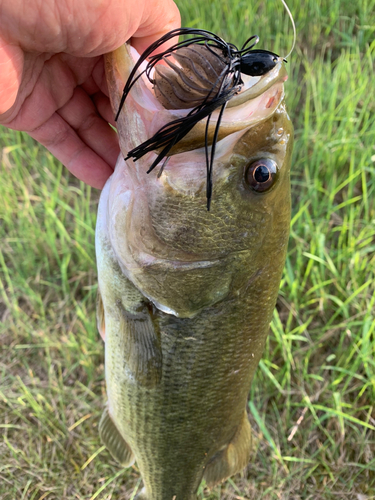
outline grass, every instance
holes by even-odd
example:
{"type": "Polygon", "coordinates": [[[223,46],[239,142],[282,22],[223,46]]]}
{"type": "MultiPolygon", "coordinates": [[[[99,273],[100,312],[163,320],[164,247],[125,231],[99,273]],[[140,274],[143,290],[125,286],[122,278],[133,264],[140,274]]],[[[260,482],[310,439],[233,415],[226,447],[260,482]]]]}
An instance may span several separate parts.
{"type": "MultiPolygon", "coordinates": [[[[375,0],[294,1],[289,1],[298,29],[297,47],[290,59],[287,102],[294,125],[296,138],[292,174],[293,211],[289,251],[269,339],[250,393],[249,413],[256,439],[253,457],[247,469],[210,492],[202,484],[198,499],[301,500],[375,500],[375,99],[374,66],[375,0]]],[[[136,467],[122,471],[98,442],[97,427],[105,395],[102,345],[95,327],[96,277],[94,247],[94,231],[98,194],[69,176],[57,161],[25,135],[3,129],[0,135],[1,155],[0,212],[0,430],[0,500],[84,500],[133,499],[140,482],[136,467]]],[[[262,47],[285,54],[291,45],[291,27],[279,1],[210,0],[179,3],[185,25],[210,29],[239,45],[253,33],[260,34],[262,47]]]]}

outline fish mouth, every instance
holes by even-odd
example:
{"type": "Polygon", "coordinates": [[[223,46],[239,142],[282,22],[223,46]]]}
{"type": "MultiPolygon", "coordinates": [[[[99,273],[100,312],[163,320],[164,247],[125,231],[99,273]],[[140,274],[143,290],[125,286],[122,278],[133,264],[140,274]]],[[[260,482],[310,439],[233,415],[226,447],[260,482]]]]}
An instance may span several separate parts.
{"type": "MultiPolygon", "coordinates": [[[[171,150],[166,175],[146,175],[148,167],[157,154],[153,151],[135,162],[123,159],[131,149],[148,139],[164,125],[189,113],[189,109],[165,109],[156,97],[149,81],[141,76],[133,87],[126,100],[117,122],[118,134],[122,156],[119,160],[112,178],[109,197],[109,205],[115,219],[110,224],[112,234],[110,238],[118,256],[129,267],[133,269],[144,267],[163,266],[170,269],[186,269],[204,267],[214,267],[231,253],[220,252],[213,258],[173,247],[158,237],[153,225],[152,203],[157,196],[165,196],[166,191],[171,190],[194,197],[200,195],[205,185],[205,142],[206,120],[201,121],[171,150]],[[181,162],[188,166],[189,176],[182,175],[181,162]]],[[[283,61],[280,57],[274,68],[262,77],[250,77],[243,75],[243,89],[230,100],[221,120],[215,158],[214,177],[225,177],[234,147],[248,129],[268,119],[278,108],[284,97],[283,83],[288,79],[283,61]]],[[[124,86],[139,56],[135,49],[126,44],[105,57],[105,66],[112,109],[117,113],[124,86]]],[[[213,111],[208,130],[208,144],[210,144],[220,111],[213,111]]]]}
{"type": "MultiPolygon", "coordinates": [[[[288,79],[283,59],[279,57],[274,68],[263,76],[254,77],[242,75],[243,84],[240,92],[234,95],[228,102],[221,121],[217,141],[231,134],[251,127],[267,119],[276,111],[284,96],[284,82],[288,79]]],[[[126,157],[130,151],[149,139],[164,126],[175,120],[185,117],[193,109],[167,109],[160,103],[155,94],[152,85],[146,77],[142,76],[134,85],[117,120],[121,151],[126,157]],[[128,130],[135,130],[133,137],[129,136],[128,130]]],[[[131,45],[126,44],[106,56],[105,65],[111,103],[115,114],[119,108],[123,89],[134,66],[139,57],[138,53],[131,45]]],[[[206,142],[206,119],[198,122],[190,132],[169,150],[168,157],[173,155],[203,147],[206,142]]],[[[219,110],[215,110],[211,116],[207,130],[207,145],[212,144],[216,126],[219,116],[219,110]]],[[[146,63],[142,63],[140,70],[145,68],[146,63]]]]}

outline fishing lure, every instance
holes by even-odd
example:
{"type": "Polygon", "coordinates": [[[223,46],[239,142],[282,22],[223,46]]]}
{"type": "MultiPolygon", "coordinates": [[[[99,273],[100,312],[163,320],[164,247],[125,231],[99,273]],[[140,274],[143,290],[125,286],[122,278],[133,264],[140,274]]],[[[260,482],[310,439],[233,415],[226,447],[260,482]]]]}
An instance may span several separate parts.
{"type": "Polygon", "coordinates": [[[168,153],[179,141],[185,137],[200,120],[207,118],[205,138],[207,180],[206,187],[207,207],[209,211],[212,195],[212,170],[219,130],[223,114],[229,100],[240,91],[243,85],[241,73],[250,76],[263,76],[276,66],[279,56],[273,52],[253,49],[260,39],[257,35],[251,36],[240,49],[210,31],[188,28],[179,28],[169,32],[156,41],[143,52],[130,74],[125,86],[115,120],[117,120],[128,94],[136,82],[144,73],[153,86],[156,97],[168,109],[191,109],[186,115],[168,123],[158,130],[152,137],[128,152],[126,160],[130,158],[136,161],[149,152],[157,150],[157,156],[146,173],[150,173],[165,157],[159,176],[168,161],[168,153]],[[212,112],[220,108],[213,136],[210,155],[208,144],[208,129],[212,112]],[[181,36],[191,36],[191,38],[176,43],[166,50],[154,55],[150,55],[162,45],[172,39],[181,36]],[[148,59],[148,63],[145,69],[139,73],[140,65],[148,59]],[[169,59],[172,55],[178,66],[169,59]],[[162,60],[166,65],[158,65],[162,60]]]}

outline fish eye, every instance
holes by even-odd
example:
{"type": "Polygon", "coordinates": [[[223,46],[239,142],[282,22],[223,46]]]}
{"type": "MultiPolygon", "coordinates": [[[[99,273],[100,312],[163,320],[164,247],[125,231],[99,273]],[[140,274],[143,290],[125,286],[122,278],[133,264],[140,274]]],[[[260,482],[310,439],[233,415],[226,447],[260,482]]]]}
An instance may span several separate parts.
{"type": "Polygon", "coordinates": [[[263,159],[260,159],[250,164],[245,173],[245,180],[247,184],[254,190],[258,192],[264,192],[270,189],[274,184],[277,179],[278,175],[278,168],[277,164],[274,160],[267,158],[263,159]]]}

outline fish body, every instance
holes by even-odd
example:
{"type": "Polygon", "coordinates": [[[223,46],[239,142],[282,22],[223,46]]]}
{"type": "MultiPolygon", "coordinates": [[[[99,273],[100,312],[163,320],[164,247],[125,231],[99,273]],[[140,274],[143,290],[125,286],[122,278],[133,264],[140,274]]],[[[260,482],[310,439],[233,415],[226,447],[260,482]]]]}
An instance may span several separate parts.
{"type": "MultiPolygon", "coordinates": [[[[267,84],[262,94],[225,112],[219,134],[213,170],[214,194],[210,213],[205,210],[206,158],[204,144],[205,124],[198,124],[177,147],[160,176],[145,174],[156,153],[146,155],[135,163],[123,159],[129,150],[145,140],[180,111],[163,109],[145,82],[135,85],[125,104],[118,126],[122,154],[102,193],[99,206],[96,239],[99,285],[98,324],[105,341],[105,367],[108,401],[100,426],[101,437],[114,457],[126,466],[136,461],[144,482],[144,488],[137,498],[141,500],[194,500],[203,476],[211,487],[247,466],[251,449],[251,431],[246,412],[247,397],[253,375],[262,354],[276,300],[287,247],[290,217],[290,191],[289,174],[293,136],[293,130],[283,102],[283,74],[274,73],[274,85],[267,84]],[[256,166],[271,163],[278,166],[269,188],[261,193],[264,172],[256,166]]],[[[117,108],[123,86],[134,62],[128,46],[107,56],[107,75],[113,107],[117,108]]]]}

